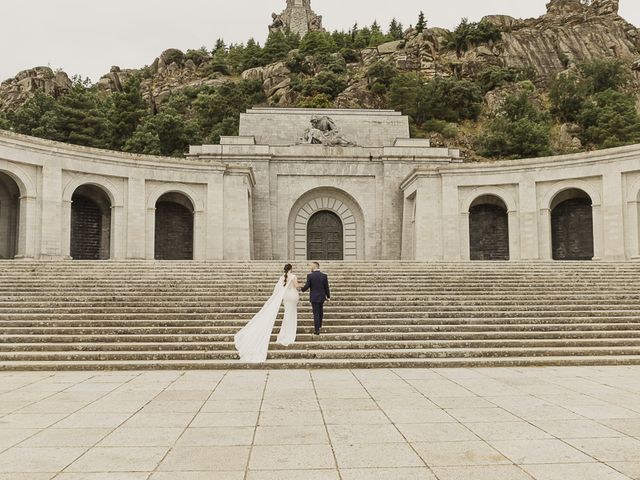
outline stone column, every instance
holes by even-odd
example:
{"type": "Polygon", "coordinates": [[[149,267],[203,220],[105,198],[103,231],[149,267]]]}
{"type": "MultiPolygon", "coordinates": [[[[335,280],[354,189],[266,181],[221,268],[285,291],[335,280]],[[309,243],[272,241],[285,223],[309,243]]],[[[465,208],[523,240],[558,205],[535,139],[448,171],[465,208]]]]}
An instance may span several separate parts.
{"type": "Polygon", "coordinates": [[[442,181],[439,173],[421,175],[417,180],[418,184],[416,199],[416,260],[421,261],[441,261],[443,257],[442,228],[443,228],[441,201],[441,187],[442,181]]]}
{"type": "Polygon", "coordinates": [[[41,235],[41,251],[40,258],[46,260],[59,260],[68,258],[68,254],[62,251],[63,233],[63,222],[69,221],[67,217],[63,216],[62,193],[62,170],[60,162],[56,157],[48,158],[42,169],[42,200],[41,223],[42,232],[41,235]]]}
{"type": "Polygon", "coordinates": [[[155,260],[155,222],[156,210],[155,206],[146,209],[146,231],[145,238],[146,236],[145,258],[148,260],[155,260]]]}
{"type": "Polygon", "coordinates": [[[229,169],[224,176],[224,260],[251,260],[251,240],[252,236],[250,230],[251,222],[249,216],[251,212],[249,201],[250,176],[247,170],[234,171],[229,169]]]}
{"type": "Polygon", "coordinates": [[[146,183],[144,178],[134,178],[130,177],[127,182],[126,219],[126,257],[130,259],[135,259],[140,260],[146,258],[146,245],[147,241],[145,228],[148,220],[146,213],[146,183]]]}
{"type": "Polygon", "coordinates": [[[623,197],[622,176],[620,172],[606,172],[603,177],[602,221],[603,223],[604,257],[608,260],[625,260],[624,230],[624,216],[623,197]]]}
{"type": "Polygon", "coordinates": [[[551,212],[549,208],[541,208],[539,214],[538,233],[539,257],[542,260],[552,260],[552,243],[551,220],[551,212]]]}
{"type": "Polygon", "coordinates": [[[18,245],[16,259],[33,259],[38,256],[36,246],[36,242],[39,223],[37,213],[37,198],[33,196],[20,196],[18,227],[18,245]]]}
{"type": "Polygon", "coordinates": [[[224,242],[225,238],[224,223],[224,183],[223,170],[211,175],[207,183],[206,202],[206,260],[224,260],[224,242]]]}
{"type": "Polygon", "coordinates": [[[126,221],[124,209],[123,205],[113,205],[111,208],[111,228],[110,232],[111,236],[110,247],[110,259],[117,260],[122,260],[126,258],[126,221]]]}
{"type": "Polygon", "coordinates": [[[509,243],[509,260],[520,260],[521,256],[520,235],[520,222],[519,213],[513,209],[508,212],[508,221],[509,243]]]}
{"type": "Polygon", "coordinates": [[[202,261],[206,260],[206,218],[204,210],[195,210],[193,216],[194,216],[193,223],[194,235],[193,242],[193,261],[202,261]]]}
{"type": "Polygon", "coordinates": [[[633,259],[640,259],[640,202],[637,200],[627,201],[627,223],[628,249],[629,257],[633,259]]]}
{"type": "Polygon", "coordinates": [[[594,204],[592,207],[594,244],[594,256],[593,260],[603,260],[605,253],[605,234],[603,218],[603,209],[601,204],[594,204]]]}
{"type": "Polygon", "coordinates": [[[470,211],[462,211],[459,215],[459,233],[460,243],[459,241],[460,249],[460,259],[463,261],[470,261],[470,211]]]}
{"type": "MultiPolygon", "coordinates": [[[[519,201],[519,219],[520,259],[525,260],[533,260],[541,258],[540,239],[543,231],[539,226],[538,221],[543,219],[541,214],[539,218],[537,202],[536,182],[530,178],[526,178],[518,185],[519,201]]],[[[510,234],[511,232],[511,220],[510,222],[510,234]]]]}
{"type": "Polygon", "coordinates": [[[61,245],[62,249],[62,253],[65,258],[72,258],[70,250],[71,242],[71,232],[72,210],[72,200],[63,200],[62,203],[62,241],[61,245]]]}

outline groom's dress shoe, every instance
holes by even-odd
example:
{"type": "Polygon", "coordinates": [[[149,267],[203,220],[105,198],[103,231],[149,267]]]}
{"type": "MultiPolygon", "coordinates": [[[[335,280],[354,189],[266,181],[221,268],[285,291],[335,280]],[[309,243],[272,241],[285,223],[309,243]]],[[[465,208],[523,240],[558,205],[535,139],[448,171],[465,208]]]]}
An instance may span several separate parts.
{"type": "Polygon", "coordinates": [[[314,335],[318,336],[320,335],[320,331],[316,330],[315,332],[314,330],[314,335]]]}

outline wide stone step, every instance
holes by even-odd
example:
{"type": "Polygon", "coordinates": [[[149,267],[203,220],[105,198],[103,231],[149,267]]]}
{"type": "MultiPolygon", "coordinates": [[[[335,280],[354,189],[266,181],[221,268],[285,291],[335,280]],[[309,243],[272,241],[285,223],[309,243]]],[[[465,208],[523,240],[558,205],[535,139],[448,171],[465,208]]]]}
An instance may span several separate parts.
{"type": "MultiPolygon", "coordinates": [[[[584,339],[546,340],[540,339],[508,340],[437,340],[433,341],[413,340],[408,341],[404,340],[383,341],[379,340],[349,341],[335,341],[324,338],[320,341],[297,341],[294,350],[348,350],[399,350],[422,349],[452,349],[527,348],[534,347],[539,348],[626,347],[640,347],[640,337],[633,339],[626,338],[616,339],[584,339]]],[[[47,343],[22,343],[0,344],[0,352],[124,352],[205,351],[236,351],[232,341],[179,343],[173,342],[126,342],[85,343],[79,342],[57,344],[47,343]]],[[[287,351],[293,349],[274,343],[270,346],[270,351],[287,351]]]]}
{"type": "MultiPolygon", "coordinates": [[[[466,331],[456,332],[452,331],[416,332],[379,332],[369,333],[365,332],[325,333],[319,338],[311,334],[311,330],[298,334],[296,342],[309,342],[318,343],[322,345],[326,342],[380,341],[391,342],[421,341],[430,340],[446,341],[451,340],[475,340],[528,339],[532,340],[567,339],[633,339],[640,338],[640,328],[633,330],[603,330],[595,329],[586,331],[581,329],[577,330],[515,331],[466,331]]],[[[218,343],[233,342],[234,333],[192,335],[191,334],[135,335],[116,334],[44,335],[33,334],[27,335],[8,335],[0,336],[0,347],[5,343],[10,345],[18,342],[57,346],[59,344],[69,345],[87,343],[121,343],[125,346],[130,343],[154,343],[159,342],[168,343],[179,342],[186,345],[195,342],[218,343]]],[[[276,337],[275,333],[270,340],[275,343],[276,337]]]]}
{"type": "Polygon", "coordinates": [[[364,368],[426,368],[519,367],[570,366],[640,365],[640,355],[627,355],[625,356],[608,356],[504,357],[431,358],[427,359],[388,358],[334,359],[290,359],[270,360],[263,364],[246,364],[235,361],[219,360],[193,360],[103,361],[10,361],[0,362],[0,371],[12,371],[21,370],[42,371],[59,370],[82,371],[127,370],[141,371],[146,370],[202,370],[263,369],[333,369],[364,368]]]}
{"type": "MultiPolygon", "coordinates": [[[[327,348],[319,350],[295,349],[270,351],[269,358],[276,359],[301,359],[326,358],[330,359],[395,358],[448,358],[487,357],[542,356],[546,357],[561,356],[640,356],[640,348],[635,346],[627,347],[608,347],[585,347],[575,348],[571,347],[473,348],[449,348],[386,350],[359,349],[355,350],[342,349],[334,350],[327,348]]],[[[170,351],[106,352],[0,352],[0,362],[9,361],[56,361],[61,360],[98,361],[121,360],[233,360],[239,358],[235,351],[170,351]]]]}

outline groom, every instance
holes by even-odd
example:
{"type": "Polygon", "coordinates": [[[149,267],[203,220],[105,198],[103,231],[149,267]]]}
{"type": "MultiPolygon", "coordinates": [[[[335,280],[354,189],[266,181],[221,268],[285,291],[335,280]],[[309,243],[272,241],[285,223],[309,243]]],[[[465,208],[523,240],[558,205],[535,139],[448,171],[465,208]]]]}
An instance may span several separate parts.
{"type": "Polygon", "coordinates": [[[320,266],[318,262],[312,262],[310,265],[312,272],[308,274],[306,283],[302,289],[302,293],[310,290],[310,301],[312,305],[314,320],[314,334],[319,336],[323,321],[323,309],[325,301],[330,301],[330,290],[328,276],[324,273],[320,271],[320,266]]]}

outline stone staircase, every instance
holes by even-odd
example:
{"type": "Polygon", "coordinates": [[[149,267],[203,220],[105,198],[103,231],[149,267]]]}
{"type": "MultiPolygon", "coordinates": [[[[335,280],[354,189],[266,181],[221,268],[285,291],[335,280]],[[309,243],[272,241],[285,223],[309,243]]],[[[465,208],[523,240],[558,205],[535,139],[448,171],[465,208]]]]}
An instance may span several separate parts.
{"type": "MultiPolygon", "coordinates": [[[[314,338],[310,308],[304,295],[301,303],[298,343],[286,349],[272,343],[267,368],[413,367],[640,364],[640,263],[379,263],[326,263],[323,267],[331,278],[334,301],[327,307],[324,334],[314,338]]],[[[232,337],[253,315],[271,293],[282,266],[280,262],[223,263],[125,262],[0,262],[0,370],[35,369],[222,369],[247,367],[237,361],[232,337]]],[[[296,265],[295,271],[304,278],[306,265],[296,265]]]]}

